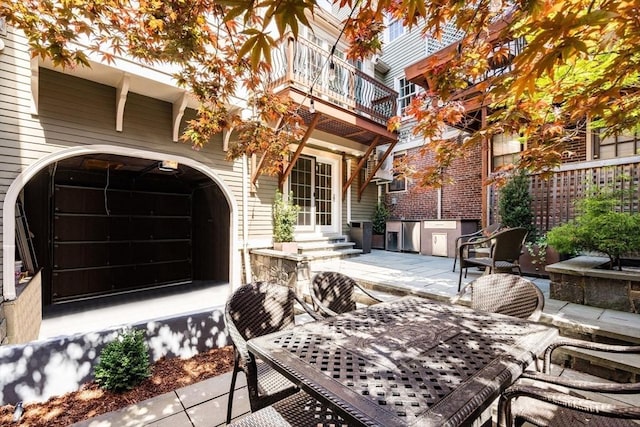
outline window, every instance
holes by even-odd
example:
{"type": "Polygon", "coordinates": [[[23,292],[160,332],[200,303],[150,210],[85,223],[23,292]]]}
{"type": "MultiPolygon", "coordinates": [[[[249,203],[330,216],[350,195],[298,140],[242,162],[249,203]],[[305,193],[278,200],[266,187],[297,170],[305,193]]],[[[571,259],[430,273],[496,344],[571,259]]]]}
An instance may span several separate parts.
{"type": "Polygon", "coordinates": [[[604,159],[608,159],[631,156],[640,154],[640,135],[632,131],[626,132],[616,135],[601,136],[599,131],[594,132],[594,158],[604,159]]]}
{"type": "Polygon", "coordinates": [[[389,43],[393,41],[399,37],[404,34],[404,27],[401,20],[396,19],[389,22],[387,29],[387,37],[389,43]]]}
{"type": "MultiPolygon", "coordinates": [[[[388,192],[401,192],[406,191],[406,178],[405,176],[395,172],[393,174],[393,179],[388,185],[388,192]]],[[[405,157],[406,153],[394,153],[394,165],[397,161],[401,161],[405,157]]]]}
{"type": "Polygon", "coordinates": [[[398,110],[401,115],[405,116],[405,110],[409,105],[416,94],[416,85],[406,80],[406,78],[400,78],[398,81],[398,94],[399,92],[398,101],[398,110]]]}
{"type": "Polygon", "coordinates": [[[515,163],[519,160],[520,153],[523,149],[523,144],[517,135],[500,134],[493,136],[492,145],[493,152],[492,153],[492,169],[496,169],[503,166],[515,163]]]}

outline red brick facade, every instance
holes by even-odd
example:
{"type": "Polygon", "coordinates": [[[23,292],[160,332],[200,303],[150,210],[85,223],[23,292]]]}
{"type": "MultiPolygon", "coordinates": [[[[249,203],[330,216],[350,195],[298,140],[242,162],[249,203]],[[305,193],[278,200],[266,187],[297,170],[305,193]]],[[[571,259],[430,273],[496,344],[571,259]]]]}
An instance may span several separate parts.
{"type": "MultiPolygon", "coordinates": [[[[470,219],[481,220],[481,194],[482,188],[480,147],[477,147],[464,158],[456,161],[452,166],[447,169],[446,174],[454,178],[456,183],[449,185],[444,185],[442,189],[442,219],[470,219]]],[[[385,200],[393,219],[437,219],[437,189],[426,189],[418,186],[409,179],[406,191],[386,193],[385,200]]],[[[431,154],[424,156],[419,156],[419,147],[407,151],[411,166],[418,170],[422,167],[431,164],[433,158],[431,154]]]]}

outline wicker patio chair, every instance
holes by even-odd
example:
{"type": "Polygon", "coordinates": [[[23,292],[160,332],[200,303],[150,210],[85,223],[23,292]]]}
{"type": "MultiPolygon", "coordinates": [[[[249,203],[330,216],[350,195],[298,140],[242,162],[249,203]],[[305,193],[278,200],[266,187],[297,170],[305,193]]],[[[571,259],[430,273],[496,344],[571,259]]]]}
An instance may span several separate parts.
{"type": "Polygon", "coordinates": [[[477,240],[473,242],[462,243],[458,249],[458,253],[460,260],[460,271],[458,287],[459,292],[462,283],[463,269],[466,276],[467,268],[475,266],[488,268],[490,273],[500,270],[500,271],[517,269],[520,275],[522,274],[519,263],[519,259],[528,231],[524,228],[519,227],[502,230],[486,238],[477,240]],[[490,242],[490,255],[486,257],[473,257],[468,253],[475,247],[485,245],[490,242]]]}
{"type": "Polygon", "coordinates": [[[314,309],[326,316],[331,316],[355,310],[356,308],[356,302],[355,293],[356,289],[375,302],[381,301],[362,287],[353,279],[343,274],[336,272],[322,272],[315,275],[310,285],[310,293],[314,309]]]}
{"type": "Polygon", "coordinates": [[[535,321],[539,320],[544,306],[544,296],[538,287],[528,279],[511,274],[497,273],[482,276],[465,286],[452,300],[453,304],[465,295],[471,292],[471,308],[478,310],[508,315],[524,319],[535,321]]]}
{"type": "Polygon", "coordinates": [[[480,239],[484,239],[490,236],[498,231],[501,227],[501,223],[495,223],[473,233],[458,236],[455,240],[455,246],[456,250],[454,256],[454,262],[452,271],[455,272],[455,270],[458,258],[458,253],[460,245],[468,242],[472,243],[480,239]]]}
{"type": "Polygon", "coordinates": [[[598,400],[596,393],[637,395],[640,391],[640,383],[619,383],[577,380],[553,375],[550,374],[551,355],[555,349],[567,346],[616,353],[640,353],[640,346],[626,346],[595,343],[572,339],[561,339],[550,345],[545,351],[543,372],[525,371],[520,380],[503,392],[499,401],[498,414],[500,426],[515,426],[527,422],[539,426],[582,426],[586,425],[597,426],[639,426],[634,420],[640,420],[640,407],[608,399],[608,402],[598,400]]]}
{"type": "Polygon", "coordinates": [[[346,425],[342,419],[329,408],[302,391],[274,403],[272,406],[266,407],[250,414],[242,417],[230,424],[230,426],[237,427],[302,427],[311,426],[315,427],[322,426],[340,427],[346,425]]]}
{"type": "Polygon", "coordinates": [[[289,328],[294,327],[294,302],[300,304],[308,314],[317,320],[322,318],[298,297],[291,288],[266,282],[255,282],[242,286],[236,290],[227,301],[225,309],[225,322],[234,346],[234,365],[228,402],[227,423],[231,421],[233,398],[238,370],[243,370],[246,376],[251,410],[255,411],[272,404],[283,398],[299,391],[297,387],[263,362],[254,358],[247,348],[247,341],[252,338],[289,328]]]}

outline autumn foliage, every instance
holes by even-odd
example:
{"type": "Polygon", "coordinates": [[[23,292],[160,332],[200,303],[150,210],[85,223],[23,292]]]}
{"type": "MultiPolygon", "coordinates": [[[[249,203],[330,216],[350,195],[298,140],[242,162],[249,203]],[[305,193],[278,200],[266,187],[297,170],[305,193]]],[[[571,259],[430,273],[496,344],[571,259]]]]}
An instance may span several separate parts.
{"type": "MultiPolygon", "coordinates": [[[[423,174],[422,183],[437,186],[440,174],[455,159],[465,154],[471,146],[485,142],[494,134],[505,132],[519,135],[527,146],[518,167],[541,172],[559,164],[568,141],[585,136],[587,120],[612,132],[635,128],[640,114],[640,6],[637,1],[601,0],[530,0],[526,1],[482,0],[460,2],[413,0],[334,0],[335,4],[352,11],[345,24],[344,38],[351,44],[346,57],[356,60],[381,51],[385,16],[401,19],[406,26],[421,30],[425,37],[440,38],[448,22],[465,31],[455,53],[445,65],[430,68],[428,79],[432,84],[424,95],[415,100],[407,111],[419,120],[414,132],[426,138],[425,150],[433,151],[438,164],[423,174]],[[489,115],[461,141],[443,140],[443,132],[450,124],[464,129],[469,116],[457,95],[478,83],[484,105],[489,106],[489,115]],[[507,46],[495,40],[526,40],[523,52],[513,58],[507,46]],[[501,63],[508,65],[508,72],[488,78],[487,71],[501,63]],[[502,22],[498,39],[491,35],[490,27],[502,22]]],[[[149,64],[173,64],[178,82],[197,96],[200,103],[197,118],[190,122],[183,138],[198,149],[223,129],[238,129],[240,138],[229,152],[230,157],[263,152],[273,174],[282,170],[290,144],[302,137],[301,120],[289,100],[274,97],[269,90],[271,52],[288,33],[297,36],[301,26],[307,26],[316,6],[315,0],[185,0],[173,1],[145,0],[133,2],[126,0],[13,0],[0,4],[0,16],[26,33],[33,56],[50,57],[55,64],[66,67],[89,65],[87,51],[98,52],[106,63],[125,53],[149,64]],[[247,100],[250,117],[243,117],[232,108],[236,94],[247,100]]],[[[397,129],[399,120],[389,122],[390,129],[397,129]]]]}

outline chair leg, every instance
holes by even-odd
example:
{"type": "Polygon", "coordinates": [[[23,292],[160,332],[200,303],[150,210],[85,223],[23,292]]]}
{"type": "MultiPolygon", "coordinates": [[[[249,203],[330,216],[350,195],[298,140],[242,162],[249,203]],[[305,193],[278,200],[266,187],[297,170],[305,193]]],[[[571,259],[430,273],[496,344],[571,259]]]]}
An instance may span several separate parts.
{"type": "Polygon", "coordinates": [[[452,272],[456,272],[455,271],[457,260],[457,250],[454,256],[454,262],[452,272]]]}
{"type": "MultiPolygon", "coordinates": [[[[458,292],[460,292],[461,288],[462,277],[463,271],[463,267],[462,262],[461,260],[460,270],[458,286],[458,292]]],[[[466,275],[465,276],[466,278],[466,275]]]]}
{"type": "Polygon", "coordinates": [[[233,399],[235,388],[236,380],[239,368],[239,358],[237,352],[235,352],[235,357],[234,366],[231,379],[231,383],[229,392],[228,399],[227,415],[226,424],[230,424],[232,416],[232,411],[233,399]]]}

